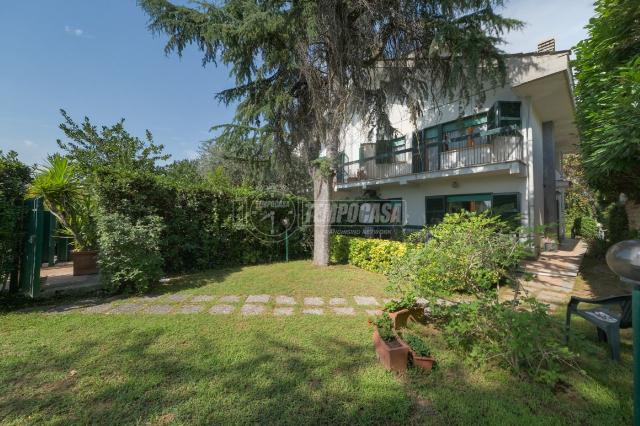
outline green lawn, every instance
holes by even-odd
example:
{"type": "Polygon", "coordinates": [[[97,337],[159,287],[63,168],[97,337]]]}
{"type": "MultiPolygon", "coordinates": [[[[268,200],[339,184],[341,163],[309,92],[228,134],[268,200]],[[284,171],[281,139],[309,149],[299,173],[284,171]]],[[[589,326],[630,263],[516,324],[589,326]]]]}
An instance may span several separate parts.
{"type": "MultiPolygon", "coordinates": [[[[432,348],[440,364],[431,375],[412,372],[401,378],[385,371],[378,365],[371,341],[371,329],[364,315],[349,317],[300,315],[277,317],[267,315],[244,318],[237,314],[214,316],[204,313],[188,315],[100,314],[71,313],[57,316],[38,313],[9,313],[0,315],[0,424],[136,423],[151,424],[263,424],[344,423],[368,424],[629,424],[631,416],[631,357],[629,333],[624,333],[622,364],[611,363],[605,346],[595,342],[595,332],[577,319],[575,324],[585,337],[572,346],[579,353],[585,374],[568,372],[567,386],[555,389],[511,377],[501,369],[476,369],[446,349],[443,342],[435,338],[432,348]]],[[[350,267],[314,268],[307,262],[293,262],[193,275],[168,284],[162,291],[172,288],[191,294],[278,294],[298,296],[317,296],[384,295],[385,278],[350,267]]]]}

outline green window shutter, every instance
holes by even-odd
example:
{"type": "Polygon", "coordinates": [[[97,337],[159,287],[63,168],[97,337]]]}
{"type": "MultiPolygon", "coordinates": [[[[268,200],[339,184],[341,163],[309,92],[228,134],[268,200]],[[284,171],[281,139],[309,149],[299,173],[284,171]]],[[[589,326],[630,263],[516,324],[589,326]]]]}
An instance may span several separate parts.
{"type": "Polygon", "coordinates": [[[504,193],[500,194],[493,194],[492,199],[492,213],[498,215],[504,220],[512,225],[512,226],[517,227],[519,223],[520,211],[520,193],[504,193]]]}
{"type": "Polygon", "coordinates": [[[425,211],[426,225],[434,225],[441,222],[444,217],[445,213],[446,204],[445,200],[446,196],[434,196],[430,197],[425,197],[425,211]]]}

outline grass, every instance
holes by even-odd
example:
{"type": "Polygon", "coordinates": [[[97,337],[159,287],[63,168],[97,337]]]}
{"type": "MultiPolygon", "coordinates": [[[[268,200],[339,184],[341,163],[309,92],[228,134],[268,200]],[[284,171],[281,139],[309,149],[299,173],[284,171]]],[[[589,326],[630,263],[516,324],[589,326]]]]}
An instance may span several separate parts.
{"type": "MultiPolygon", "coordinates": [[[[438,337],[430,344],[439,366],[429,375],[413,371],[400,378],[383,370],[377,362],[371,341],[371,329],[364,317],[311,316],[269,317],[212,316],[207,314],[155,316],[138,314],[96,315],[77,313],[58,315],[16,312],[0,315],[0,424],[111,424],[132,423],[155,424],[320,424],[628,424],[631,420],[631,357],[629,332],[623,334],[622,364],[610,362],[606,346],[595,341],[595,331],[579,319],[574,322],[580,335],[571,346],[579,355],[585,374],[569,370],[565,379],[569,386],[556,389],[517,378],[502,369],[468,365],[438,337]]],[[[160,289],[193,294],[280,294],[304,296],[384,295],[385,278],[350,267],[314,268],[307,262],[292,262],[199,274],[177,280],[160,289]]]]}

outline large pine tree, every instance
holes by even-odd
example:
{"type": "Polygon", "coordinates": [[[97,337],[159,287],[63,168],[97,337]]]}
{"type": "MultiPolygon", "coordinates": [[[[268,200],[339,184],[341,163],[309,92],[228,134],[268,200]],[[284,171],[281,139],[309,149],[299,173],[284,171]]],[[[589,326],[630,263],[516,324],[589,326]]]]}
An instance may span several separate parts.
{"type": "MultiPolygon", "coordinates": [[[[328,265],[329,253],[329,221],[331,196],[341,132],[346,122],[357,116],[372,128],[392,133],[387,107],[393,102],[407,105],[413,117],[419,116],[426,102],[442,99],[466,99],[485,88],[504,82],[506,66],[499,46],[504,32],[519,27],[521,22],[503,17],[494,10],[502,6],[502,0],[294,0],[231,0],[215,2],[197,2],[195,7],[178,6],[166,0],[141,0],[140,4],[150,17],[149,29],[169,36],[165,51],[181,53],[188,44],[196,44],[204,55],[202,64],[219,62],[229,66],[236,82],[236,86],[218,94],[218,99],[226,104],[238,103],[233,129],[253,129],[252,137],[268,139],[301,154],[308,164],[314,187],[314,264],[328,265]]],[[[225,135],[232,140],[234,132],[229,130],[225,135]]]]}

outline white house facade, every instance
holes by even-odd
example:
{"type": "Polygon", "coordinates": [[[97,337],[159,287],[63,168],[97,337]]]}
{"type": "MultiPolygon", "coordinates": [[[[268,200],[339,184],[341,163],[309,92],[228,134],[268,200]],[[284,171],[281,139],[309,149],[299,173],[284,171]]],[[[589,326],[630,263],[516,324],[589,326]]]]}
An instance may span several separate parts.
{"type": "Polygon", "coordinates": [[[578,139],[574,118],[573,84],[568,50],[511,55],[508,59],[508,76],[506,86],[486,89],[483,103],[476,98],[465,104],[455,101],[425,109],[416,123],[412,123],[407,108],[401,105],[391,106],[391,124],[400,132],[392,138],[369,140],[370,129],[355,120],[343,132],[342,153],[335,186],[337,199],[357,199],[365,197],[402,201],[404,226],[411,229],[439,222],[445,213],[463,210],[479,212],[489,209],[508,218],[519,217],[524,227],[535,228],[545,224],[557,226],[558,237],[563,238],[564,190],[567,184],[561,173],[561,155],[575,150],[578,139]]]}

